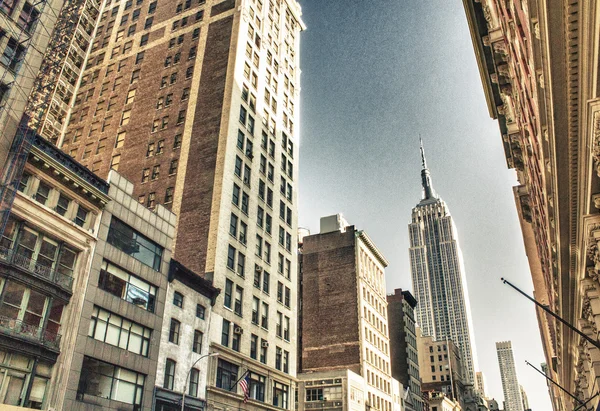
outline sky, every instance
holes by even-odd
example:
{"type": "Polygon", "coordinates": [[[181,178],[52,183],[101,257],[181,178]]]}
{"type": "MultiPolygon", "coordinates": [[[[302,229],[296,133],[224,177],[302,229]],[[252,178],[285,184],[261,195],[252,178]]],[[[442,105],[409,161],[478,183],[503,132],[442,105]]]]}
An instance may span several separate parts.
{"type": "Polygon", "coordinates": [[[390,262],[386,275],[388,293],[397,288],[412,289],[408,253],[409,244],[408,229],[412,209],[421,199],[419,134],[423,139],[434,188],[446,202],[455,221],[464,258],[479,367],[486,379],[488,396],[496,398],[501,406],[503,397],[495,346],[496,341],[512,341],[518,377],[528,396],[533,411],[552,410],[544,378],[525,364],[525,360],[537,365],[545,361],[533,304],[499,281],[504,276],[531,295],[533,289],[511,187],[517,184],[515,171],[507,168],[498,123],[489,116],[462,3],[458,0],[423,1],[419,0],[300,0],[307,30],[301,34],[300,161],[299,224],[317,234],[320,217],[342,212],[350,224],[366,231],[390,262]]]}

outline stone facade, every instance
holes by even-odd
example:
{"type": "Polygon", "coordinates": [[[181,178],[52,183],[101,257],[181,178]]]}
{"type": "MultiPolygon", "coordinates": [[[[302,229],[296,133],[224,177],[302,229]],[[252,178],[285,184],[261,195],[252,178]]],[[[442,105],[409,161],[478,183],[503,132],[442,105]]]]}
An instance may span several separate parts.
{"type": "Polygon", "coordinates": [[[200,410],[205,408],[208,363],[216,360],[210,357],[209,344],[210,328],[213,323],[212,309],[219,291],[206,280],[186,268],[172,259],[170,268],[159,354],[156,376],[156,393],[155,410],[166,411],[178,406],[182,398],[182,392],[186,393],[185,408],[192,410],[200,410]]]}
{"type": "Polygon", "coordinates": [[[97,409],[119,410],[126,409],[138,410],[150,409],[152,405],[160,343],[159,335],[162,329],[172,243],[175,230],[175,215],[160,206],[153,212],[137,202],[132,196],[133,184],[113,171],[109,175],[109,195],[112,201],[106,206],[100,220],[97,244],[89,271],[89,279],[81,294],[84,300],[79,319],[72,332],[76,333],[74,355],[69,367],[69,379],[63,387],[66,391],[64,403],[56,409],[86,410],[97,409]],[[112,384],[116,378],[120,384],[112,384]]]}
{"type": "Polygon", "coordinates": [[[100,215],[109,200],[107,183],[98,178],[38,136],[34,140],[10,214],[6,228],[0,240],[0,368],[2,377],[0,399],[3,408],[10,405],[36,409],[62,409],[64,391],[75,350],[76,331],[84,301],[84,295],[89,279],[89,270],[95,250],[100,223],[100,215]]]}
{"type": "MultiPolygon", "coordinates": [[[[596,242],[593,233],[599,221],[597,207],[600,190],[600,178],[598,174],[598,150],[600,95],[596,79],[600,68],[596,56],[600,47],[596,40],[600,32],[600,17],[594,12],[600,4],[596,1],[526,0],[506,2],[494,0],[463,0],[490,115],[498,120],[508,166],[515,169],[519,183],[514,193],[534,287],[535,299],[567,322],[596,339],[594,317],[598,311],[587,300],[594,297],[597,287],[596,242]]],[[[551,383],[549,389],[555,411],[572,410],[595,395],[598,380],[594,371],[597,348],[588,346],[588,342],[549,314],[538,308],[537,315],[547,366],[547,375],[579,399],[574,400],[551,383]]],[[[596,397],[587,405],[597,409],[600,400],[596,397]]]]}

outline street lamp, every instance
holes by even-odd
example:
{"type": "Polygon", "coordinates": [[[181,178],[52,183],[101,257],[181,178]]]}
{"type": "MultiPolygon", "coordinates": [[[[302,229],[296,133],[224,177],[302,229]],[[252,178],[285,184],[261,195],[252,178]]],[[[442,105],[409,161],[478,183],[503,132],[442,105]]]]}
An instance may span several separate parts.
{"type": "MultiPolygon", "coordinates": [[[[188,383],[188,382],[191,372],[194,368],[194,367],[201,359],[209,357],[217,356],[220,354],[218,353],[213,353],[209,354],[206,354],[201,356],[193,363],[188,372],[186,378],[185,383],[183,389],[183,393],[181,411],[185,411],[184,406],[185,408],[185,399],[188,383]]],[[[206,402],[206,397],[205,400],[206,402]]]]}

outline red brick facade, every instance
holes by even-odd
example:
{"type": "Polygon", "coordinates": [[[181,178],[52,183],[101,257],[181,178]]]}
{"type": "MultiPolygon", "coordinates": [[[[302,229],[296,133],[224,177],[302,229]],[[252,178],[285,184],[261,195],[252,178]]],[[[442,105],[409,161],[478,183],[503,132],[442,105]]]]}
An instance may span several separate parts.
{"type": "Polygon", "coordinates": [[[321,369],[346,368],[360,374],[361,363],[359,321],[355,230],[352,225],[343,233],[338,231],[304,237],[302,273],[303,294],[302,339],[302,372],[321,369]]]}

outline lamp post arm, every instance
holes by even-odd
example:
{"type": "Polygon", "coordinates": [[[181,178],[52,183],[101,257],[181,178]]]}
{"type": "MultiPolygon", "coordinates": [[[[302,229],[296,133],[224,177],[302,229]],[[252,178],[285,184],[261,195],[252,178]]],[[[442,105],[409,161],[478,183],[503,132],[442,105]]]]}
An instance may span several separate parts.
{"type": "Polygon", "coordinates": [[[201,356],[197,358],[195,362],[193,363],[188,371],[183,389],[182,404],[181,411],[185,411],[185,399],[188,383],[191,373],[195,366],[200,360],[204,358],[218,355],[218,353],[210,353],[201,356]]]}

